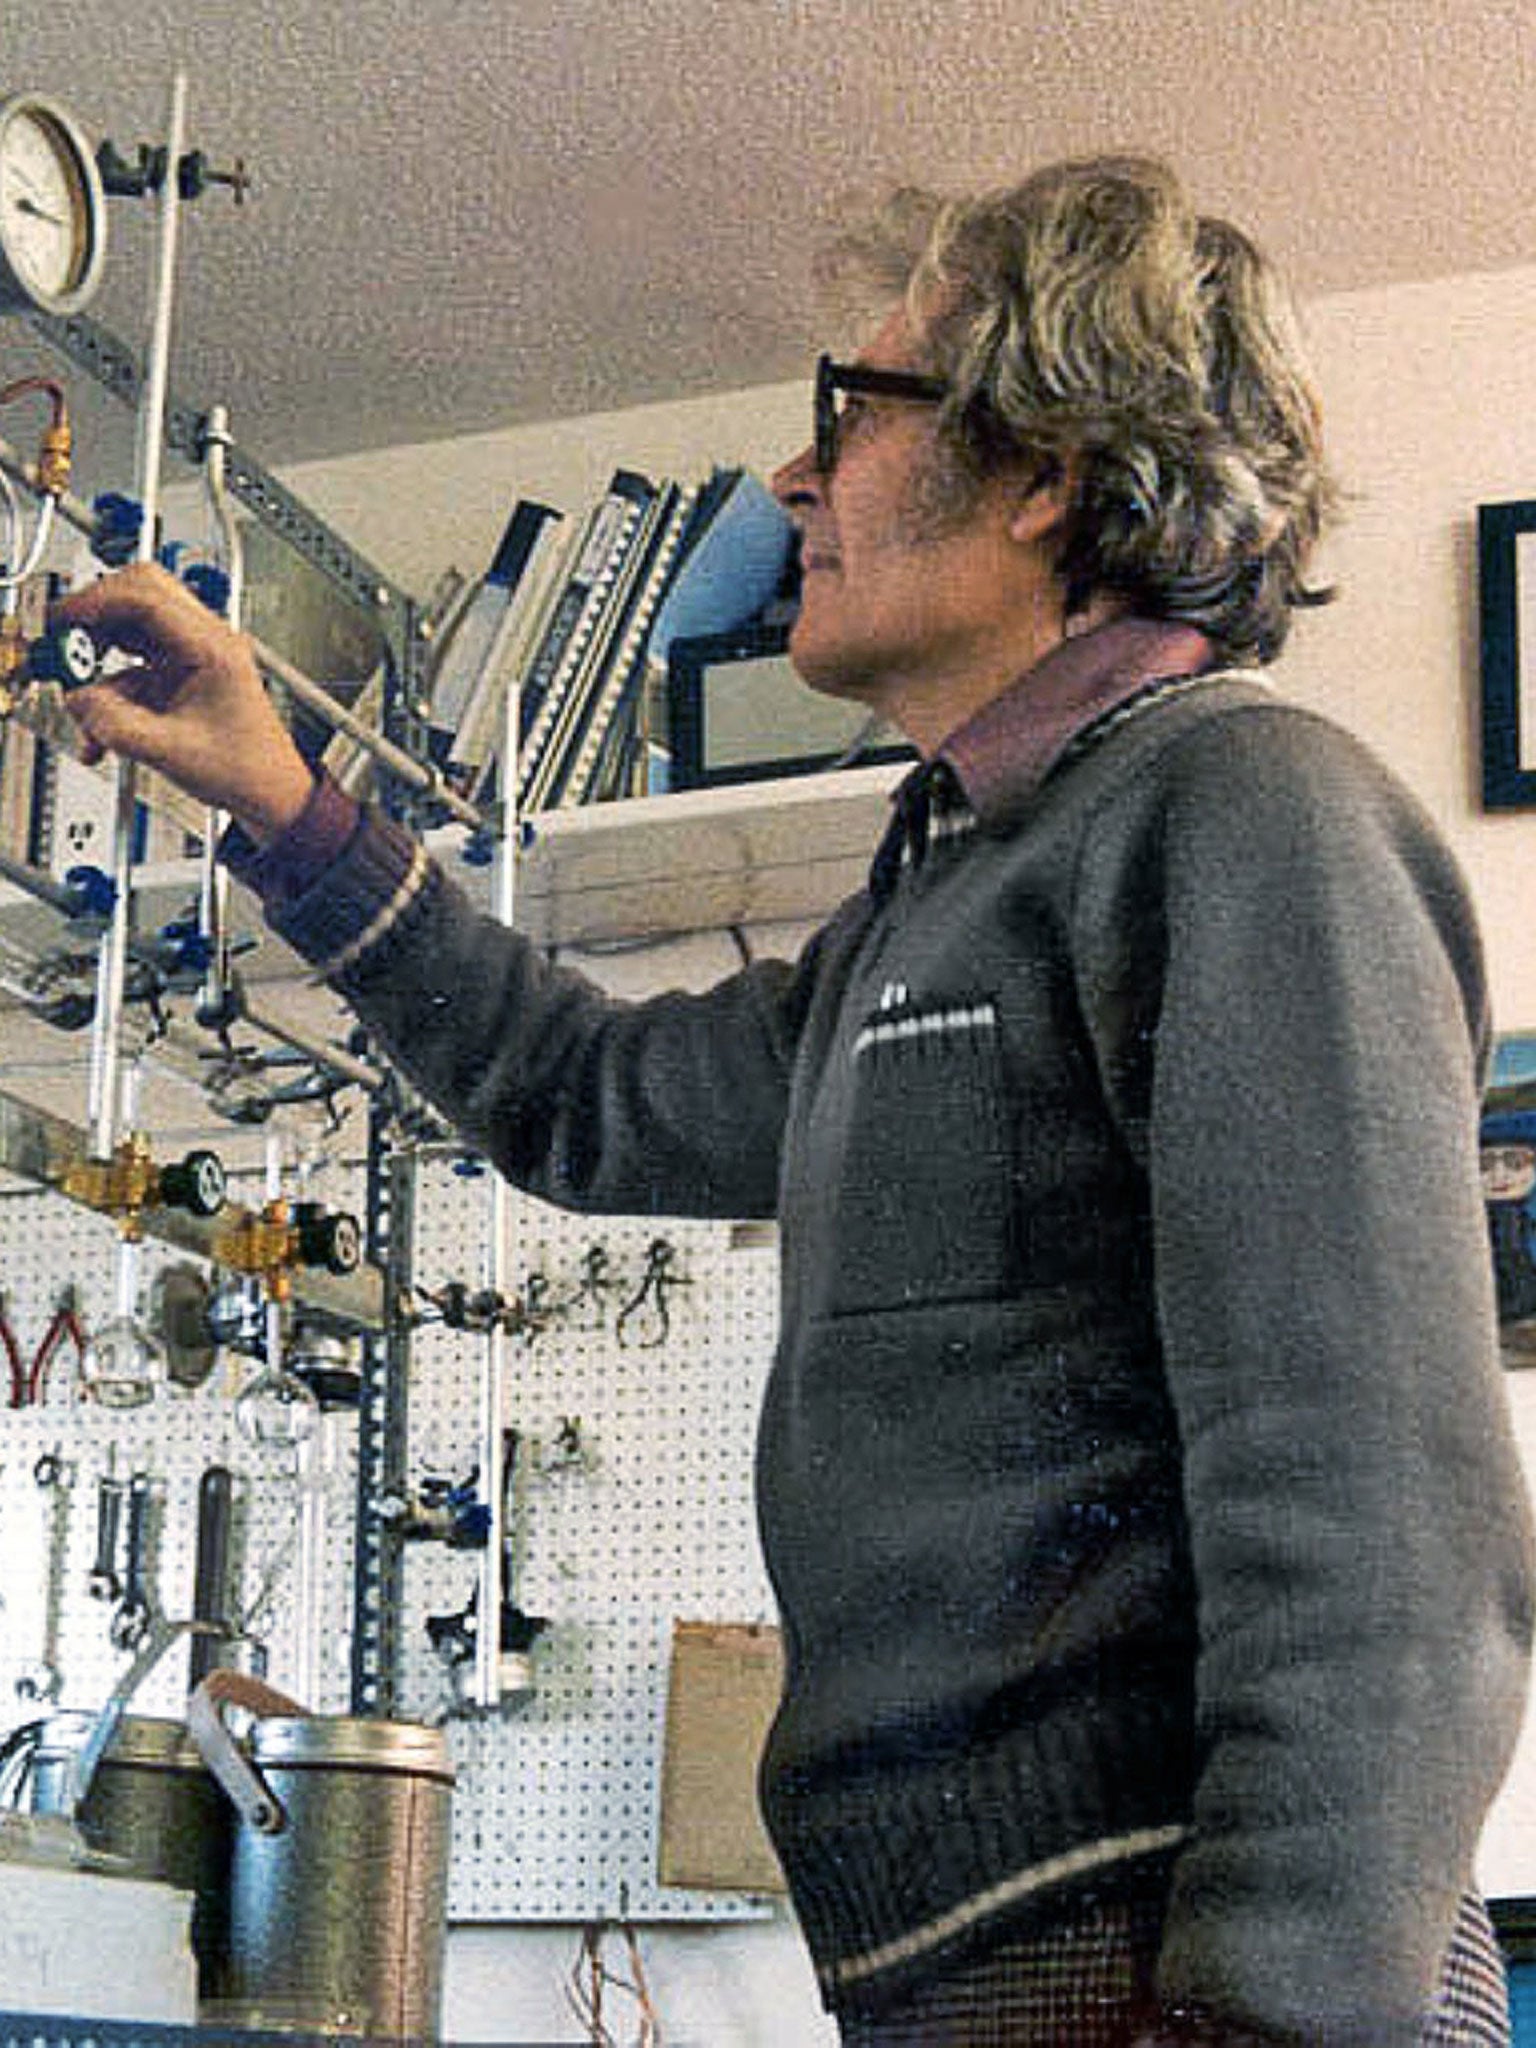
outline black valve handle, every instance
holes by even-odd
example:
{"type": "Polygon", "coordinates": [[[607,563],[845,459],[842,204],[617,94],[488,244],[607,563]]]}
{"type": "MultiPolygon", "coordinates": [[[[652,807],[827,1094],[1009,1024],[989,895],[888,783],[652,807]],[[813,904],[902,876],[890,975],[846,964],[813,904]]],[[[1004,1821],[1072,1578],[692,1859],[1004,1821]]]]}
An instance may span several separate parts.
{"type": "Polygon", "coordinates": [[[224,1169],[217,1155],[211,1151],[198,1149],[188,1153],[180,1163],[168,1165],[161,1170],[159,1185],[160,1197],[166,1206],[183,1209],[194,1215],[206,1218],[216,1215],[224,1205],[227,1190],[224,1169]]]}
{"type": "Polygon", "coordinates": [[[33,681],[58,683],[66,690],[84,686],[97,680],[102,666],[103,650],[87,628],[77,623],[47,628],[43,634],[27,644],[26,673],[33,681]]]}
{"type": "Polygon", "coordinates": [[[324,1269],[338,1276],[344,1276],[356,1270],[362,1259],[362,1238],[357,1219],[343,1212],[326,1212],[319,1204],[302,1202],[295,1205],[294,1212],[300,1262],[307,1267],[324,1269]]]}

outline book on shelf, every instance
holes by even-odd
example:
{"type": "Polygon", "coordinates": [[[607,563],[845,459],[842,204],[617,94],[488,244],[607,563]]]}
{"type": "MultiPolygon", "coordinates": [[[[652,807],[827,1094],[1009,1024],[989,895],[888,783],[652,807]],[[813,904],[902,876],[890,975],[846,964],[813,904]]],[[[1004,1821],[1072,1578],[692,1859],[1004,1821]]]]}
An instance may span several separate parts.
{"type": "Polygon", "coordinates": [[[679,632],[736,625],[760,613],[785,585],[792,551],[793,525],[762,482],[738,467],[716,467],[701,483],[662,485],[609,585],[605,610],[578,662],[556,681],[554,708],[545,696],[535,762],[526,759],[520,784],[524,809],[536,810],[666,787],[665,757],[644,717],[648,674],[679,632]]]}
{"type": "Polygon", "coordinates": [[[569,572],[578,536],[576,524],[562,515],[542,528],[498,628],[483,674],[484,687],[472,699],[448,752],[449,765],[467,775],[469,792],[473,797],[490,776],[505,742],[509,695],[514,699],[513,714],[520,724],[522,681],[569,572]]]}

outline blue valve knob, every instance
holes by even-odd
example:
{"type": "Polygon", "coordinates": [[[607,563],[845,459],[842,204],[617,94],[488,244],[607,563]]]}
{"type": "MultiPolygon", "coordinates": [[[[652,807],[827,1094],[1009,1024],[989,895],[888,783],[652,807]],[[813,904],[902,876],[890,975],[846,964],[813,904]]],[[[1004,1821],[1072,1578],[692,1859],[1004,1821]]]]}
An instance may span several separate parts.
{"type": "Polygon", "coordinates": [[[455,1510],[447,1543],[451,1549],[464,1549],[484,1547],[490,1533],[491,1519],[489,1507],[482,1503],[470,1503],[455,1510]]]}
{"type": "Polygon", "coordinates": [[[77,865],[68,869],[63,880],[75,899],[75,906],[70,913],[73,918],[106,920],[111,917],[116,899],[116,890],[112,878],[100,868],[89,865],[77,865]]]}
{"type": "Polygon", "coordinates": [[[161,938],[170,951],[174,970],[206,973],[213,956],[213,942],[194,919],[179,919],[162,927],[161,938]]]}
{"type": "Polygon", "coordinates": [[[227,616],[231,597],[231,579],[224,569],[215,563],[193,563],[183,574],[182,581],[208,608],[220,616],[227,616]]]}
{"type": "Polygon", "coordinates": [[[144,518],[143,505],[137,500],[122,493],[103,493],[93,500],[96,527],[92,542],[92,553],[108,567],[122,567],[134,560],[138,551],[144,518]]]}

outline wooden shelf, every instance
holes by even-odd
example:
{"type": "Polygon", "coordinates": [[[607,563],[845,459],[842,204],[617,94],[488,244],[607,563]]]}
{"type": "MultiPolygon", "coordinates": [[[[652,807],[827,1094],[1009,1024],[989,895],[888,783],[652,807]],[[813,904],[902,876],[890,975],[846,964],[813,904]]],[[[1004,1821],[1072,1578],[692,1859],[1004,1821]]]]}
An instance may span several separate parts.
{"type": "MultiPolygon", "coordinates": [[[[539,813],[525,822],[517,876],[515,920],[519,929],[542,945],[601,943],[749,924],[819,920],[862,884],[887,819],[889,794],[906,770],[896,763],[539,813]]],[[[0,884],[0,938],[13,953],[38,958],[58,949],[89,948],[92,935],[13,887],[0,884]]],[[[135,882],[141,929],[154,930],[196,903],[198,874],[192,862],[140,869],[135,882]]],[[[261,928],[248,898],[237,895],[237,923],[260,944],[240,962],[252,981],[288,980],[306,972],[290,950],[261,928]]],[[[488,871],[463,861],[463,831],[448,827],[431,835],[432,849],[459,883],[481,900],[489,899],[488,871]]]]}
{"type": "Polygon", "coordinates": [[[898,763],[539,813],[526,823],[517,879],[515,923],[545,946],[593,944],[742,925],[819,920],[862,885],[887,820],[890,792],[907,770],[898,763]]]}
{"type": "MultiPolygon", "coordinates": [[[[540,946],[597,948],[746,926],[809,924],[820,920],[862,885],[888,816],[889,794],[905,770],[898,763],[548,812],[528,820],[517,870],[516,925],[540,946]]],[[[46,1114],[79,1118],[86,1085],[90,1033],[62,1033],[33,1016],[14,991],[0,997],[0,1088],[46,1114]]],[[[249,945],[237,963],[255,1004],[322,1044],[343,1043],[347,1027],[342,1005],[264,924],[254,901],[237,889],[232,903],[235,931],[249,945]]],[[[260,1159],[261,1135],[222,1124],[203,1102],[192,1057],[181,1080],[154,1061],[145,1075],[144,1125],[194,1143],[211,1133],[228,1165],[260,1159]]],[[[95,933],[13,887],[0,884],[0,954],[16,965],[63,953],[89,955],[95,933]]],[[[142,868],[135,877],[139,929],[149,934],[188,912],[198,897],[195,862],[142,868]]],[[[432,848],[454,878],[482,903],[490,902],[490,870],[464,862],[465,834],[451,827],[432,834],[432,848]]]]}

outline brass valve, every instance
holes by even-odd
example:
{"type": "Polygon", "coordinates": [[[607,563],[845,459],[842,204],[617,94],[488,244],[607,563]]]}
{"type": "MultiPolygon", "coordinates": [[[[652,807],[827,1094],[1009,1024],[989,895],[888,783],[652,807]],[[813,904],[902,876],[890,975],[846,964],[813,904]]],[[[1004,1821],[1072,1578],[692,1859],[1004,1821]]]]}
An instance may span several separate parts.
{"type": "Polygon", "coordinates": [[[117,1218],[125,1238],[136,1241],[142,1234],[142,1213],[157,1195],[159,1176],[145,1135],[135,1131],[122,1140],[109,1160],[83,1159],[66,1168],[62,1188],[71,1197],[100,1212],[117,1218]]]}
{"type": "Polygon", "coordinates": [[[65,391],[58,381],[50,377],[31,375],[17,379],[0,388],[0,407],[30,394],[41,394],[49,403],[49,422],[41,436],[34,485],[40,492],[56,499],[64,495],[69,485],[72,461],[72,434],[65,391]]]}
{"type": "Polygon", "coordinates": [[[38,485],[41,490],[57,498],[65,494],[69,486],[72,463],[72,429],[66,416],[60,416],[45,429],[41,439],[37,470],[38,485]]]}
{"type": "Polygon", "coordinates": [[[27,680],[28,647],[19,614],[14,611],[0,615],[0,717],[8,717],[20,700],[27,680]]]}
{"type": "Polygon", "coordinates": [[[225,1188],[223,1168],[214,1153],[207,1151],[190,1151],[181,1162],[161,1167],[154,1159],[146,1135],[134,1131],[122,1140],[110,1160],[82,1159],[67,1167],[61,1180],[65,1194],[117,1220],[124,1238],[135,1241],[143,1235],[143,1211],[156,1206],[176,1207],[207,1218],[223,1207],[225,1188]]]}
{"type": "Polygon", "coordinates": [[[355,1270],[361,1256],[361,1241],[355,1220],[345,1214],[324,1212],[314,1203],[290,1204],[279,1197],[266,1203],[259,1212],[238,1212],[216,1236],[210,1252],[215,1261],[229,1270],[258,1277],[271,1300],[284,1302],[291,1295],[293,1270],[298,1267],[322,1267],[340,1276],[355,1270]]]}
{"type": "Polygon", "coordinates": [[[298,1234],[286,1199],[278,1198],[268,1202],[258,1211],[238,1211],[215,1236],[211,1255],[219,1265],[231,1271],[259,1277],[270,1299],[285,1302],[291,1293],[291,1275],[299,1256],[298,1234]]]}

